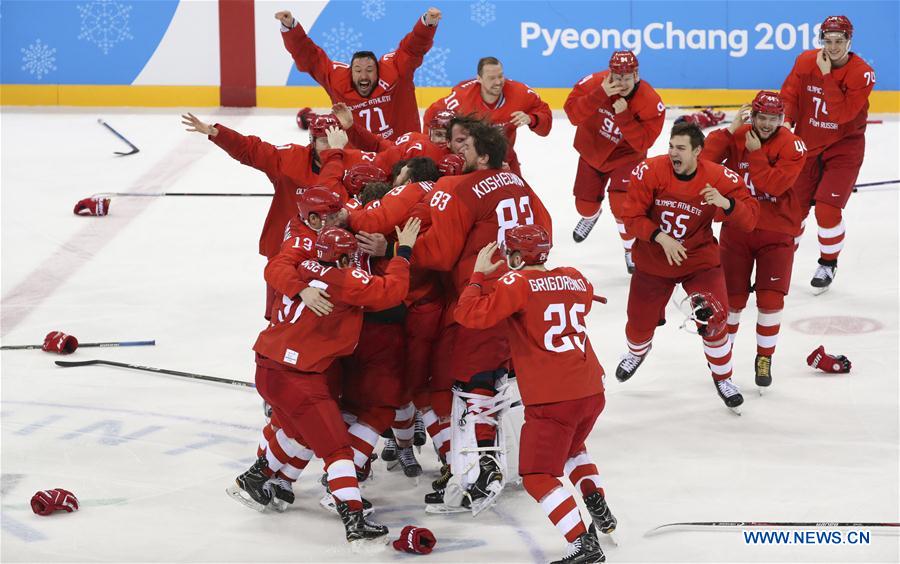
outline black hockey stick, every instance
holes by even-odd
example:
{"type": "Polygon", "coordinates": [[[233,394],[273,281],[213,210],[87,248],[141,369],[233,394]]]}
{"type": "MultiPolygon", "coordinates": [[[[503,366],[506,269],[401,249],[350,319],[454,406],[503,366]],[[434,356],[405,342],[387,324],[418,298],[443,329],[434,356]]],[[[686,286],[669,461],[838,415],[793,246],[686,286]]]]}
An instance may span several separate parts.
{"type": "Polygon", "coordinates": [[[886,185],[896,184],[900,183],[900,179],[896,180],[893,180],[874,182],[856,184],[853,189],[854,192],[861,188],[872,187],[886,185]]]}
{"type": "Polygon", "coordinates": [[[98,123],[105,127],[117,137],[128,145],[132,150],[128,152],[123,152],[115,151],[114,154],[121,156],[127,156],[135,154],[139,152],[139,149],[126,138],[113,128],[101,118],[98,118],[98,123]]]}
{"type": "Polygon", "coordinates": [[[184,192],[168,192],[146,193],[107,192],[94,194],[93,196],[112,197],[112,196],[123,197],[152,197],[175,196],[227,197],[273,197],[273,193],[206,193],[184,192]]]}
{"type": "Polygon", "coordinates": [[[62,367],[76,367],[96,365],[105,365],[152,372],[194,379],[239,386],[255,388],[255,384],[244,381],[221,378],[199,374],[131,364],[102,360],[72,361],[60,361],[56,360],[55,364],[62,367]]]}
{"type": "Polygon", "coordinates": [[[650,530],[643,536],[650,536],[667,532],[703,530],[713,528],[746,528],[763,527],[770,528],[805,527],[810,528],[825,527],[884,528],[893,528],[900,527],[900,523],[888,522],[684,522],[665,524],[650,530]]]}
{"type": "MultiPolygon", "coordinates": [[[[86,347],[118,347],[141,346],[155,346],[155,340],[147,340],[145,341],[133,341],[111,342],[81,343],[77,344],[79,348],[86,347]]],[[[10,346],[4,346],[0,347],[0,350],[40,349],[44,345],[14,345],[10,346]]]]}

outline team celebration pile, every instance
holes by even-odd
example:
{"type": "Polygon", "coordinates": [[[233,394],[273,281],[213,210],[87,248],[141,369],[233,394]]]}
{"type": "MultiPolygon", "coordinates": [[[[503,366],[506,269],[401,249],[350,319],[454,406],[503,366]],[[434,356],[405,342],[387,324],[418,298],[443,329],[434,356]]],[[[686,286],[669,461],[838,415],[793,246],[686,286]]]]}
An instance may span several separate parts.
{"type": "MultiPolygon", "coordinates": [[[[391,534],[361,490],[379,457],[391,469],[417,481],[423,474],[421,457],[436,457],[441,467],[422,503],[423,513],[477,515],[502,503],[512,486],[521,486],[564,538],[557,563],[604,562],[618,523],[586,443],[605,406],[605,371],[627,386],[652,350],[656,327],[675,323],[700,338],[709,373],[709,418],[739,416],[745,394],[732,379],[732,346],[752,293],[755,297],[755,383],[760,394],[779,383],[774,359],[796,251],[805,228],[816,226],[821,257],[816,265],[799,265],[817,295],[833,286],[847,230],[842,217],[863,162],[869,97],[876,72],[850,48],[855,28],[846,16],[829,16],[818,32],[822,47],[800,53],[792,69],[772,69],[784,77],[780,92],[762,90],[738,109],[732,121],[711,108],[680,117],[665,135],[667,103],[640,72],[639,58],[628,49],[610,52],[607,68],[588,69],[566,98],[564,114],[575,128],[574,150],[579,154],[571,204],[581,218],[573,225],[556,225],[555,234],[585,247],[607,201],[621,240],[624,271],[630,275],[622,355],[617,365],[602,367],[587,334],[585,316],[606,298],[575,265],[547,267],[554,245],[553,217],[525,178],[515,148],[517,135],[548,136],[554,121],[551,109],[525,82],[506,78],[502,61],[488,55],[471,63],[476,74],[433,102],[420,119],[413,77],[440,31],[441,10],[429,8],[390,54],[357,51],[349,61],[333,61],[288,11],[275,13],[284,45],[300,72],[308,73],[332,98],[331,113],[300,109],[296,125],[309,133],[309,144],[278,145],[190,113],[181,116],[187,131],[200,133],[239,163],[263,172],[275,190],[258,244],[264,258],[265,304],[255,345],[255,383],[266,414],[253,463],[227,487],[227,494],[251,510],[282,513],[289,505],[315,503],[294,493],[293,486],[314,457],[324,462],[319,504],[343,523],[347,540],[356,549],[392,541],[396,550],[427,555],[441,540],[432,530],[411,525],[391,534]],[[662,134],[668,137],[667,154],[647,154],[662,134]],[[667,320],[666,306],[674,299],[685,316],[667,320]]],[[[850,372],[850,360],[818,348],[806,360],[811,367],[829,373],[850,372]]],[[[41,512],[79,504],[70,491],[47,490],[38,501],[41,512]]],[[[97,196],[77,203],[77,215],[107,215],[111,200],[97,196]]],[[[79,344],[69,334],[49,334],[44,349],[71,353],[79,344]]]]}

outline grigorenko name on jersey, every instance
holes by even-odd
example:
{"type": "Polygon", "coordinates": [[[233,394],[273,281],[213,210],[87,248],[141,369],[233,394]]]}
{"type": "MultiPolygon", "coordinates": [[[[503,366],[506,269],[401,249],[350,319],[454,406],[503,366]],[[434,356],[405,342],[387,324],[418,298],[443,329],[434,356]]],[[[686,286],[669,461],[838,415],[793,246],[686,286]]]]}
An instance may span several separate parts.
{"type": "Polygon", "coordinates": [[[587,292],[586,286],[583,280],[577,280],[567,276],[553,276],[534,279],[528,279],[532,292],[547,291],[561,291],[566,290],[587,292]]]}

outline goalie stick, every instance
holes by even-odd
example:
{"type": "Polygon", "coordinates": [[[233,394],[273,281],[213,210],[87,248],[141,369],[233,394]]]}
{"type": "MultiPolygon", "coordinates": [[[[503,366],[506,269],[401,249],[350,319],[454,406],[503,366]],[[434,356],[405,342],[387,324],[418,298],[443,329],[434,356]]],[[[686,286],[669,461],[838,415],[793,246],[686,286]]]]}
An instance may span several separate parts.
{"type": "Polygon", "coordinates": [[[701,531],[706,529],[725,528],[750,528],[759,527],[774,528],[801,527],[814,528],[818,527],[847,528],[851,527],[860,528],[895,528],[900,527],[900,523],[886,522],[752,522],[691,522],[671,523],[658,526],[645,533],[645,537],[669,532],[682,531],[701,531]]]}
{"type": "MultiPolygon", "coordinates": [[[[86,347],[117,347],[140,346],[155,346],[155,340],[146,340],[144,341],[132,341],[110,342],[82,343],[77,344],[79,348],[86,347]]],[[[35,349],[41,349],[44,345],[11,345],[9,346],[0,346],[0,350],[12,350],[35,349]]]]}
{"type": "Polygon", "coordinates": [[[135,154],[139,152],[138,148],[101,118],[98,118],[98,123],[105,127],[117,137],[128,145],[132,150],[128,152],[113,151],[115,152],[113,153],[119,156],[127,156],[135,154]]]}
{"type": "Polygon", "coordinates": [[[245,381],[228,379],[192,373],[125,363],[103,360],[71,361],[62,361],[56,360],[55,364],[62,367],[76,367],[96,365],[104,365],[146,371],[200,380],[232,385],[255,388],[255,384],[245,381]]]}

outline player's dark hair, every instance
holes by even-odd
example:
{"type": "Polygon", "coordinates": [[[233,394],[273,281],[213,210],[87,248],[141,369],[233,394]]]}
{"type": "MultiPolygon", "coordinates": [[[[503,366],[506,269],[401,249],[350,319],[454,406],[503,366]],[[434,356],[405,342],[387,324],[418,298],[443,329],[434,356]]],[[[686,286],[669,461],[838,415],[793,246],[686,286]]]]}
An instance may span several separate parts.
{"type": "Polygon", "coordinates": [[[704,146],[705,140],[705,136],[700,128],[696,123],[690,122],[682,122],[673,125],[670,135],[670,139],[675,136],[683,135],[689,137],[692,149],[704,146]]]}
{"type": "Polygon", "coordinates": [[[453,117],[448,124],[447,133],[449,139],[454,126],[459,125],[467,131],[475,124],[488,125],[484,120],[474,113],[469,113],[471,114],[457,115],[453,117]]]}
{"type": "Polygon", "coordinates": [[[359,193],[358,198],[363,206],[375,200],[379,200],[394,187],[385,182],[368,182],[359,193]]]}
{"type": "Polygon", "coordinates": [[[472,125],[469,129],[469,134],[473,138],[475,151],[478,156],[488,155],[488,168],[495,169],[501,169],[507,152],[507,140],[500,129],[496,127],[482,123],[472,125]]]}
{"type": "Polygon", "coordinates": [[[404,166],[408,166],[409,177],[408,182],[435,181],[441,176],[436,163],[431,158],[425,157],[414,157],[409,159],[396,162],[392,168],[391,177],[396,179],[398,175],[404,166]]]}
{"type": "Polygon", "coordinates": [[[484,65],[501,65],[500,61],[495,57],[489,56],[481,58],[478,62],[477,69],[477,75],[481,76],[484,65]]]}
{"type": "Polygon", "coordinates": [[[353,62],[358,59],[370,59],[378,65],[378,59],[375,54],[371,51],[358,51],[353,54],[351,58],[350,65],[352,66],[353,62]]]}

